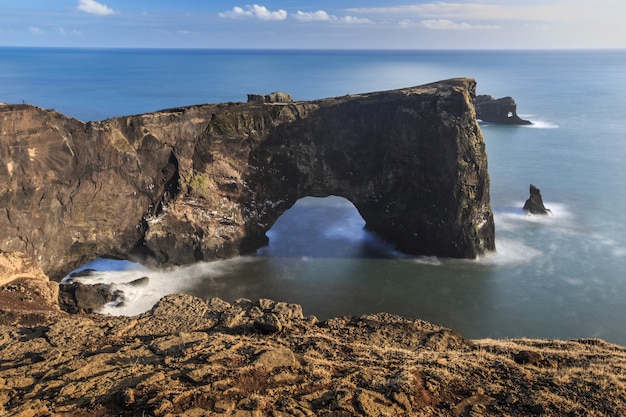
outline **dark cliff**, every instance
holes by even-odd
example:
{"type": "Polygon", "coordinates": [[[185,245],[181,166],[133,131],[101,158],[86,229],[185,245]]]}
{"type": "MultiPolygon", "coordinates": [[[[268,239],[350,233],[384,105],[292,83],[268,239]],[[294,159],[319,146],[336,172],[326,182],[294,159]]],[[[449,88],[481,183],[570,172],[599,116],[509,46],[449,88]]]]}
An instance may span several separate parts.
{"type": "Polygon", "coordinates": [[[254,250],[267,242],[265,234],[278,217],[301,197],[336,195],[349,199],[358,209],[368,227],[406,253],[471,258],[494,248],[494,227],[489,196],[489,180],[484,142],[474,112],[475,81],[470,79],[455,79],[412,88],[304,102],[284,103],[232,103],[194,106],[86,123],[30,105],[0,105],[0,251],[25,251],[52,277],[60,277],[75,267],[101,255],[124,258],[139,256],[165,264],[180,264],[231,257],[254,250]]]}

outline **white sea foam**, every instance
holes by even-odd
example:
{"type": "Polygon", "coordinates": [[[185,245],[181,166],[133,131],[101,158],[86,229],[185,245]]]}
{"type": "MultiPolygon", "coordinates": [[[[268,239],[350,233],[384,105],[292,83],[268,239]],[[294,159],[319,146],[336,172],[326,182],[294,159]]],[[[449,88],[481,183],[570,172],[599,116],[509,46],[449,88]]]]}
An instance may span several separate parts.
{"type": "Polygon", "coordinates": [[[521,126],[526,128],[547,129],[556,129],[560,127],[558,124],[552,122],[546,121],[536,120],[532,120],[532,124],[528,125],[521,125],[521,126]]]}
{"type": "Polygon", "coordinates": [[[82,267],[78,271],[86,269],[96,269],[89,276],[71,278],[67,277],[61,282],[76,281],[87,284],[97,284],[102,283],[111,285],[111,290],[120,290],[124,294],[121,298],[104,306],[99,312],[103,314],[132,316],[150,310],[155,303],[164,296],[175,293],[187,293],[201,281],[209,287],[214,277],[223,276],[238,263],[251,261],[255,258],[247,257],[240,257],[231,260],[210,262],[200,262],[192,265],[161,270],[154,270],[148,269],[139,264],[123,261],[116,261],[99,259],[82,267]],[[131,282],[143,277],[149,277],[147,285],[132,285],[131,282]]]}
{"type": "Polygon", "coordinates": [[[440,266],[444,264],[442,262],[438,257],[434,256],[417,256],[419,257],[414,257],[408,258],[405,260],[415,264],[418,264],[434,266],[440,266]]]}
{"type": "Polygon", "coordinates": [[[324,238],[341,240],[351,242],[357,242],[363,240],[363,230],[364,222],[360,217],[356,220],[352,218],[346,220],[345,223],[333,223],[328,227],[323,230],[322,234],[324,238]]]}
{"type": "Polygon", "coordinates": [[[559,128],[559,125],[553,122],[541,120],[536,120],[534,114],[518,114],[520,118],[531,121],[533,123],[530,125],[520,125],[523,127],[531,128],[548,129],[552,129],[559,128]]]}
{"type": "Polygon", "coordinates": [[[509,266],[522,264],[528,262],[541,255],[541,251],[525,244],[520,241],[505,238],[503,239],[496,239],[496,251],[484,255],[477,259],[476,262],[487,265],[504,266],[509,266]]]}
{"type": "Polygon", "coordinates": [[[549,214],[545,215],[529,213],[523,209],[524,201],[517,201],[508,206],[494,209],[494,219],[496,226],[496,230],[507,231],[513,231],[534,224],[540,225],[542,224],[549,225],[553,227],[570,227],[574,216],[566,204],[544,201],[544,206],[550,210],[549,214]]]}

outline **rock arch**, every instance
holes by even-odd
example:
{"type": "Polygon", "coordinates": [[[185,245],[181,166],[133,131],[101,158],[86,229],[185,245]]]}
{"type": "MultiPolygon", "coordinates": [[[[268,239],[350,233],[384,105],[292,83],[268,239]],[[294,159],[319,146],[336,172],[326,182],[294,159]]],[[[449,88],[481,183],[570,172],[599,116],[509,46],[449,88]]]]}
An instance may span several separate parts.
{"type": "Polygon", "coordinates": [[[265,233],[279,216],[301,197],[337,195],[351,200],[366,222],[365,226],[406,253],[471,258],[494,248],[494,227],[489,198],[489,180],[485,147],[473,106],[475,83],[472,79],[455,79],[412,88],[304,102],[282,103],[258,102],[192,106],[86,124],[51,111],[25,105],[0,106],[1,164],[0,208],[7,213],[0,221],[0,251],[23,251],[35,259],[54,278],[97,256],[131,257],[138,256],[164,264],[180,264],[235,256],[255,249],[266,243],[265,233]]]}

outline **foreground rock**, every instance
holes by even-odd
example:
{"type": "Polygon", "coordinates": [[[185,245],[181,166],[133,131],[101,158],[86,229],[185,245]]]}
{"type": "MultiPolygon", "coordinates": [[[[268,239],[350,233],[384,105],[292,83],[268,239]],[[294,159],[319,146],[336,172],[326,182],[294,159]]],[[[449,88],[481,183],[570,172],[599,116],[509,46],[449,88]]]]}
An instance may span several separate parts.
{"type": "Polygon", "coordinates": [[[98,257],[151,260],[161,264],[181,264],[232,257],[268,243],[265,234],[280,215],[302,197],[339,195],[354,203],[370,229],[406,253],[472,258],[494,248],[494,226],[491,208],[485,144],[474,113],[475,80],[455,79],[406,89],[287,104],[289,97],[277,94],[244,103],[191,106],[152,113],[84,123],[55,112],[28,105],[2,105],[0,113],[0,250],[26,252],[53,280],[98,257]]]}
{"type": "Polygon", "coordinates": [[[27,255],[20,253],[9,253],[0,251],[0,323],[19,326],[34,326],[41,322],[51,322],[63,315],[58,305],[59,287],[58,283],[49,280],[40,268],[27,255]]]}
{"type": "Polygon", "coordinates": [[[135,416],[139,415],[170,416],[479,416],[580,415],[611,416],[626,415],[626,349],[594,339],[572,341],[496,340],[467,340],[454,331],[425,322],[382,313],[355,317],[335,318],[322,323],[303,314],[301,306],[264,299],[253,302],[243,299],[230,303],[217,299],[207,301],[183,294],[164,297],[150,312],[134,317],[111,317],[96,315],[72,315],[60,311],[50,300],[38,299],[33,310],[33,292],[23,287],[23,277],[0,287],[0,416],[135,416]]]}
{"type": "Polygon", "coordinates": [[[551,213],[551,211],[545,207],[542,198],[540,191],[534,184],[530,184],[529,191],[530,195],[524,204],[523,209],[532,214],[546,215],[551,213]]]}
{"type": "Polygon", "coordinates": [[[530,125],[532,122],[520,118],[517,114],[517,105],[512,97],[505,97],[496,99],[489,95],[478,95],[475,99],[475,106],[477,118],[484,122],[511,125],[530,125]]]}

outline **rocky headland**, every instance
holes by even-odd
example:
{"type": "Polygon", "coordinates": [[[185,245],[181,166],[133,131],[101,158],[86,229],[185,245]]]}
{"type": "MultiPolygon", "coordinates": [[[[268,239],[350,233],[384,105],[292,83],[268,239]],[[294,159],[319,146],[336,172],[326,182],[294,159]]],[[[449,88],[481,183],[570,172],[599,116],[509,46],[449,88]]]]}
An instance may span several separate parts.
{"type": "Polygon", "coordinates": [[[475,80],[454,79],[412,88],[293,103],[287,94],[251,95],[248,103],[205,104],[86,123],[52,111],[29,105],[0,105],[0,250],[26,253],[54,280],[98,257],[131,258],[163,265],[178,265],[233,257],[267,244],[266,233],[279,216],[302,197],[335,195],[347,198],[355,205],[369,228],[404,253],[473,258],[495,247],[493,215],[490,206],[489,179],[484,141],[474,113],[475,80]]]}
{"type": "Polygon", "coordinates": [[[626,348],[595,339],[567,340],[469,340],[449,329],[420,320],[412,320],[384,313],[330,319],[323,322],[305,314],[300,306],[266,299],[225,301],[219,299],[203,300],[187,295],[164,296],[149,312],[133,317],[113,317],[94,314],[70,314],[60,309],[55,297],[57,283],[50,281],[21,254],[0,253],[3,275],[13,277],[0,285],[0,415],[25,417],[42,416],[370,416],[617,416],[626,414],[626,348]]]}
{"type": "Polygon", "coordinates": [[[530,340],[468,340],[455,331],[425,322],[383,313],[318,321],[296,305],[270,300],[204,300],[183,294],[166,295],[149,312],[133,317],[114,317],[62,310],[79,298],[92,302],[100,294],[77,286],[60,294],[57,280],[75,267],[100,256],[135,257],[167,266],[235,256],[263,245],[270,225],[301,196],[340,195],[353,202],[370,228],[405,252],[470,258],[494,248],[493,214],[489,205],[489,179],[484,144],[474,109],[475,81],[460,78],[415,88],[295,103],[285,94],[251,95],[250,102],[195,106],[87,123],[30,105],[0,105],[0,334],[0,415],[17,416],[314,416],[613,416],[626,414],[626,348],[595,339],[564,341],[530,340]]]}

